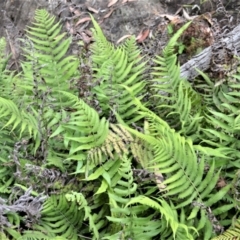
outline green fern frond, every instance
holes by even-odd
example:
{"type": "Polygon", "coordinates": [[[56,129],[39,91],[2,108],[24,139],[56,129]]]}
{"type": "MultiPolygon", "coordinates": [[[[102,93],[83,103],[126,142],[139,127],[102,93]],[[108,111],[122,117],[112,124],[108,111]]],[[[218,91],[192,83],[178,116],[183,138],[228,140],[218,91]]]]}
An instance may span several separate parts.
{"type": "Polygon", "coordinates": [[[115,239],[118,235],[118,237],[131,238],[135,239],[136,238],[141,237],[145,239],[151,239],[155,236],[160,233],[159,225],[157,225],[157,221],[153,221],[155,214],[148,216],[141,216],[142,211],[147,207],[145,206],[131,206],[129,200],[136,190],[138,184],[134,183],[133,172],[131,168],[131,159],[127,159],[126,155],[121,158],[121,162],[120,167],[116,168],[118,165],[114,164],[112,168],[107,172],[111,174],[109,179],[113,179],[108,186],[107,192],[109,201],[111,215],[106,217],[111,223],[109,227],[108,233],[109,237],[105,237],[105,239],[115,239]],[[153,227],[156,230],[152,231],[153,227]]]}
{"type": "Polygon", "coordinates": [[[137,50],[136,45],[133,40],[128,40],[124,46],[115,47],[107,41],[96,21],[92,17],[92,21],[95,29],[93,30],[95,42],[92,47],[92,58],[94,66],[94,81],[95,85],[92,90],[94,94],[96,94],[100,106],[105,116],[111,117],[111,111],[119,113],[122,119],[128,123],[136,122],[138,120],[136,114],[137,109],[133,102],[131,97],[121,84],[128,86],[132,91],[133,95],[142,99],[146,93],[145,89],[146,83],[143,78],[143,74],[146,68],[139,51],[137,50]],[[131,48],[135,51],[130,52],[131,48]]]}
{"type": "Polygon", "coordinates": [[[66,198],[64,194],[59,195],[53,195],[47,199],[43,206],[41,213],[41,218],[38,223],[33,226],[33,230],[40,231],[46,235],[49,239],[55,238],[58,236],[67,239],[79,239],[78,236],[83,229],[82,225],[83,223],[84,214],[82,210],[80,210],[78,205],[74,202],[69,202],[66,198]]]}
{"type": "Polygon", "coordinates": [[[66,195],[67,200],[71,202],[77,202],[77,203],[79,206],[78,210],[84,209],[85,217],[84,215],[84,220],[87,220],[88,218],[89,224],[89,231],[93,233],[93,239],[99,239],[99,232],[97,228],[97,225],[95,224],[93,216],[91,212],[91,208],[88,205],[87,201],[81,193],[73,192],[71,193],[66,195]]]}
{"type": "Polygon", "coordinates": [[[192,86],[185,80],[180,78],[180,68],[177,62],[177,57],[174,53],[174,47],[177,40],[181,35],[189,26],[191,22],[189,22],[182,27],[171,39],[168,44],[163,51],[163,56],[156,56],[155,62],[157,66],[153,68],[152,73],[153,77],[151,89],[153,93],[152,100],[158,107],[157,111],[162,118],[169,122],[171,126],[180,131],[187,136],[191,135],[195,135],[199,130],[199,125],[203,117],[201,110],[201,97],[197,92],[193,90],[192,86]]]}
{"type": "Polygon", "coordinates": [[[18,127],[20,135],[25,131],[28,131],[29,135],[32,136],[36,137],[38,133],[37,128],[37,123],[35,117],[30,114],[26,112],[19,110],[17,106],[13,101],[5,99],[0,97],[0,119],[1,117],[4,121],[4,118],[8,117],[8,120],[6,120],[6,124],[2,127],[4,128],[9,127],[7,126],[12,125],[11,130],[12,131],[18,127]]]}
{"type": "Polygon", "coordinates": [[[64,39],[66,34],[61,32],[62,27],[60,23],[55,23],[55,17],[51,16],[46,10],[41,9],[36,11],[35,16],[35,22],[33,22],[33,26],[28,28],[27,32],[28,34],[28,42],[26,41],[25,53],[26,61],[22,65],[24,72],[25,81],[19,83],[19,87],[34,92],[34,87],[38,89],[40,95],[41,91],[47,92],[48,89],[51,89],[52,105],[64,106],[65,102],[62,95],[57,91],[62,90],[67,90],[71,92],[77,92],[70,89],[70,80],[76,75],[79,62],[76,57],[70,56],[66,56],[71,42],[69,38],[64,39]]]}
{"type": "Polygon", "coordinates": [[[156,201],[145,196],[137,196],[139,197],[132,198],[128,203],[126,206],[133,204],[139,203],[140,204],[146,205],[157,210],[164,218],[167,224],[166,227],[167,227],[168,223],[172,229],[173,239],[175,239],[177,232],[182,228],[185,232],[185,238],[188,239],[189,231],[192,228],[180,223],[176,217],[173,209],[169,206],[167,202],[163,200],[159,200],[162,205],[161,205],[156,201]]]}
{"type": "MultiPolygon", "coordinates": [[[[154,157],[150,164],[150,168],[154,169],[158,169],[160,173],[164,175],[165,181],[163,181],[165,188],[161,191],[164,191],[164,196],[178,199],[176,206],[176,208],[182,208],[190,204],[195,201],[204,206],[205,215],[207,216],[206,219],[209,219],[209,214],[206,209],[221,200],[229,191],[232,185],[228,185],[217,192],[215,190],[215,186],[220,176],[220,171],[215,172],[215,164],[212,162],[209,169],[205,175],[205,159],[208,155],[225,157],[219,150],[215,149],[206,148],[198,146],[194,146],[191,139],[183,137],[168,126],[162,123],[162,120],[153,114],[148,112],[143,113],[149,122],[148,132],[144,134],[132,129],[125,127],[133,134],[142,139],[152,146],[152,149],[154,157]],[[195,152],[200,151],[198,155],[195,152]]],[[[205,220],[205,224],[210,222],[205,220]]]]}
{"type": "Polygon", "coordinates": [[[151,80],[155,83],[152,87],[154,91],[154,92],[159,93],[157,92],[162,90],[163,94],[154,96],[165,100],[171,100],[171,95],[174,95],[174,91],[177,89],[179,84],[182,79],[180,77],[180,68],[178,63],[177,62],[177,58],[175,53],[174,55],[174,46],[175,46],[178,39],[182,34],[189,26],[192,23],[190,22],[181,27],[177,32],[171,39],[163,51],[163,57],[157,56],[155,62],[160,66],[154,67],[153,77],[154,76],[156,76],[156,79],[151,80]]]}
{"type": "MultiPolygon", "coordinates": [[[[89,106],[82,100],[72,94],[67,92],[61,91],[61,94],[67,97],[67,102],[71,105],[74,110],[70,115],[69,113],[69,118],[67,122],[62,124],[52,133],[51,138],[52,138],[60,134],[64,135],[63,136],[65,148],[69,147],[70,155],[83,153],[85,151],[102,145],[107,137],[109,125],[105,118],[100,119],[98,113],[94,109],[89,106]]],[[[87,153],[85,158],[87,158],[87,153]]]]}
{"type": "Polygon", "coordinates": [[[46,235],[39,231],[24,231],[24,233],[20,238],[19,236],[18,240],[48,240],[53,239],[46,236],[46,235]]]}
{"type": "Polygon", "coordinates": [[[6,40],[3,36],[1,39],[0,37],[0,79],[1,81],[2,74],[6,69],[7,64],[9,59],[11,56],[12,55],[7,56],[6,52],[7,42],[6,44],[6,40]]]}
{"type": "Polygon", "coordinates": [[[222,171],[226,172],[225,176],[228,176],[230,182],[234,177],[234,172],[232,172],[232,168],[239,167],[239,146],[238,142],[239,136],[239,91],[240,84],[239,79],[239,74],[238,72],[230,77],[226,77],[226,80],[221,82],[215,83],[208,76],[204,75],[204,79],[208,82],[209,88],[208,87],[209,95],[213,96],[211,98],[212,105],[209,104],[209,98],[208,96],[207,108],[205,108],[205,124],[201,126],[202,137],[202,143],[206,145],[216,149],[223,154],[218,156],[216,163],[218,168],[222,168],[222,171]]]}

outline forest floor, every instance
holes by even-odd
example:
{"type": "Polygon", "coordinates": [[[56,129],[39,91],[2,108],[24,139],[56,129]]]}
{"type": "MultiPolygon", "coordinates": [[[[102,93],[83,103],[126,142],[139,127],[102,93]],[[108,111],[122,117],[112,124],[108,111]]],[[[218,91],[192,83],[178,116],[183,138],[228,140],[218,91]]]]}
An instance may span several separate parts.
{"type": "Polygon", "coordinates": [[[216,38],[223,32],[229,32],[239,23],[238,12],[239,3],[229,0],[208,1],[188,0],[167,0],[169,1],[153,0],[149,1],[143,0],[110,0],[106,1],[100,0],[84,0],[76,1],[70,0],[67,6],[63,1],[58,7],[58,16],[63,21],[68,32],[73,36],[76,41],[82,41],[86,47],[92,42],[91,29],[92,25],[90,20],[89,13],[92,14],[101,27],[107,39],[116,45],[123,42],[127,37],[134,36],[144,55],[153,56],[159,55],[173,33],[183,25],[186,21],[193,20],[192,26],[186,33],[178,47],[180,64],[182,64],[205,48],[213,44],[216,38]],[[168,28],[170,23],[173,28],[168,28]]]}
{"type": "Polygon", "coordinates": [[[9,50],[13,57],[11,67],[13,69],[19,68],[15,64],[20,56],[22,43],[19,39],[24,37],[26,27],[30,25],[36,8],[45,8],[59,19],[63,23],[64,27],[63,31],[67,31],[73,40],[72,53],[79,54],[79,45],[80,41],[87,50],[93,40],[91,31],[92,25],[89,14],[91,13],[102,29],[107,39],[116,45],[123,42],[127,38],[134,35],[138,44],[143,54],[151,57],[161,54],[162,50],[166,45],[170,37],[188,20],[192,20],[193,23],[180,41],[178,48],[179,59],[181,65],[205,48],[213,44],[216,39],[230,31],[240,22],[238,16],[240,9],[240,5],[239,1],[233,0],[60,0],[40,0],[27,3],[23,0],[7,0],[0,3],[0,7],[2,15],[0,13],[0,36],[5,36],[10,44],[9,50]]]}

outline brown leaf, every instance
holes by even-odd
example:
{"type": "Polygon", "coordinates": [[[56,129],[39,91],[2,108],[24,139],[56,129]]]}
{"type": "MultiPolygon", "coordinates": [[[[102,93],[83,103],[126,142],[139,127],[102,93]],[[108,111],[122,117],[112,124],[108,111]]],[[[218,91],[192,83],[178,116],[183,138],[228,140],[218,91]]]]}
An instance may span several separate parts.
{"type": "Polygon", "coordinates": [[[80,34],[84,43],[87,44],[89,44],[92,40],[92,38],[88,36],[85,32],[81,32],[80,34]]]}
{"type": "Polygon", "coordinates": [[[84,32],[89,36],[92,37],[93,35],[91,31],[87,29],[86,28],[84,32]]]}
{"type": "Polygon", "coordinates": [[[67,21],[66,24],[66,28],[69,32],[69,33],[73,35],[74,33],[75,35],[75,31],[70,23],[67,21]]]}
{"type": "Polygon", "coordinates": [[[157,186],[160,191],[162,191],[167,187],[165,186],[167,185],[163,184],[164,180],[164,178],[161,172],[156,168],[154,171],[154,175],[157,186]]]}
{"type": "Polygon", "coordinates": [[[110,0],[110,1],[107,6],[108,7],[110,7],[119,1],[117,0],[110,0]]]}
{"type": "Polygon", "coordinates": [[[137,0],[123,0],[122,3],[123,4],[129,2],[133,2],[137,0]]]}
{"type": "Polygon", "coordinates": [[[70,6],[69,9],[71,13],[73,13],[77,16],[81,15],[81,12],[77,9],[73,7],[70,6]]]}
{"type": "Polygon", "coordinates": [[[150,31],[149,29],[143,29],[136,38],[137,42],[140,43],[144,41],[148,36],[150,31]]]}
{"type": "Polygon", "coordinates": [[[91,7],[87,7],[87,9],[91,12],[93,12],[97,14],[99,13],[99,10],[97,10],[91,7]]]}
{"type": "Polygon", "coordinates": [[[91,21],[91,18],[90,17],[86,17],[81,19],[74,25],[77,26],[82,23],[89,21],[91,21]]]}
{"type": "Polygon", "coordinates": [[[125,35],[119,39],[116,43],[118,44],[123,41],[123,40],[132,36],[133,35],[125,35]]]}
{"type": "Polygon", "coordinates": [[[176,15],[164,14],[160,14],[162,15],[158,15],[161,17],[166,18],[173,24],[176,24],[182,22],[183,20],[180,16],[176,15]]]}
{"type": "Polygon", "coordinates": [[[115,9],[114,8],[110,10],[107,14],[103,16],[104,19],[109,17],[113,12],[115,9]]]}

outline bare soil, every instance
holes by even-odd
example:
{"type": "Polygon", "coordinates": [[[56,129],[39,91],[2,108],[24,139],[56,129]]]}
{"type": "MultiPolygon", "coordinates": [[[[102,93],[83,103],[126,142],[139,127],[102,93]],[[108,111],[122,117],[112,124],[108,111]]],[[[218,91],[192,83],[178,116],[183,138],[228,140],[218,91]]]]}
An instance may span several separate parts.
{"type": "MultiPolygon", "coordinates": [[[[240,4],[238,0],[136,0],[63,0],[59,1],[55,0],[7,0],[0,3],[1,14],[0,15],[0,36],[7,37],[9,44],[9,50],[13,56],[13,68],[19,57],[20,49],[20,43],[19,38],[24,38],[25,30],[26,26],[33,20],[34,12],[37,8],[46,8],[58,18],[63,24],[65,29],[73,39],[74,44],[82,40],[86,48],[91,43],[92,39],[90,30],[92,26],[89,16],[91,13],[100,25],[109,41],[118,44],[123,41],[127,37],[134,35],[137,39],[139,45],[145,54],[150,55],[160,54],[162,49],[166,44],[170,36],[167,27],[169,23],[173,24],[176,30],[187,20],[194,19],[194,23],[191,31],[190,36],[198,39],[197,46],[191,46],[190,50],[180,54],[180,60],[182,64],[195,53],[213,43],[216,37],[223,32],[229,32],[239,22],[238,15],[240,4]],[[211,32],[205,36],[202,32],[207,32],[211,32]]],[[[72,51],[79,52],[79,45],[75,44],[72,51]]]]}

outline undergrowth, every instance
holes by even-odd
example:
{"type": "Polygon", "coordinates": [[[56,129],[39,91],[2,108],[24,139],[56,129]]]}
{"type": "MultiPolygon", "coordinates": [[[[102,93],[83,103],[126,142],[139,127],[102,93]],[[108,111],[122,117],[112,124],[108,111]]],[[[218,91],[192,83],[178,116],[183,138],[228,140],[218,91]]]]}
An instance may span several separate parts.
{"type": "Polygon", "coordinates": [[[45,10],[37,10],[34,22],[27,29],[27,38],[24,42],[23,57],[21,64],[21,73],[8,70],[8,61],[11,56],[5,55],[6,41],[2,37],[0,41],[0,87],[1,91],[0,104],[0,154],[0,229],[1,239],[107,239],[111,240],[124,239],[159,239],[163,240],[204,239],[240,239],[239,211],[240,201],[239,191],[240,165],[239,143],[240,133],[240,93],[240,70],[229,76],[218,85],[204,73],[191,84],[180,76],[180,69],[174,49],[178,39],[190,23],[185,24],[169,41],[161,56],[155,56],[155,67],[150,69],[147,61],[138,48],[134,38],[129,38],[123,45],[116,47],[107,41],[96,21],[92,17],[94,42],[91,46],[91,81],[85,95],[80,87],[84,85],[83,73],[79,70],[80,59],[69,54],[71,39],[61,32],[62,25],[45,10]],[[152,77],[146,75],[150,70],[152,77]]]}

